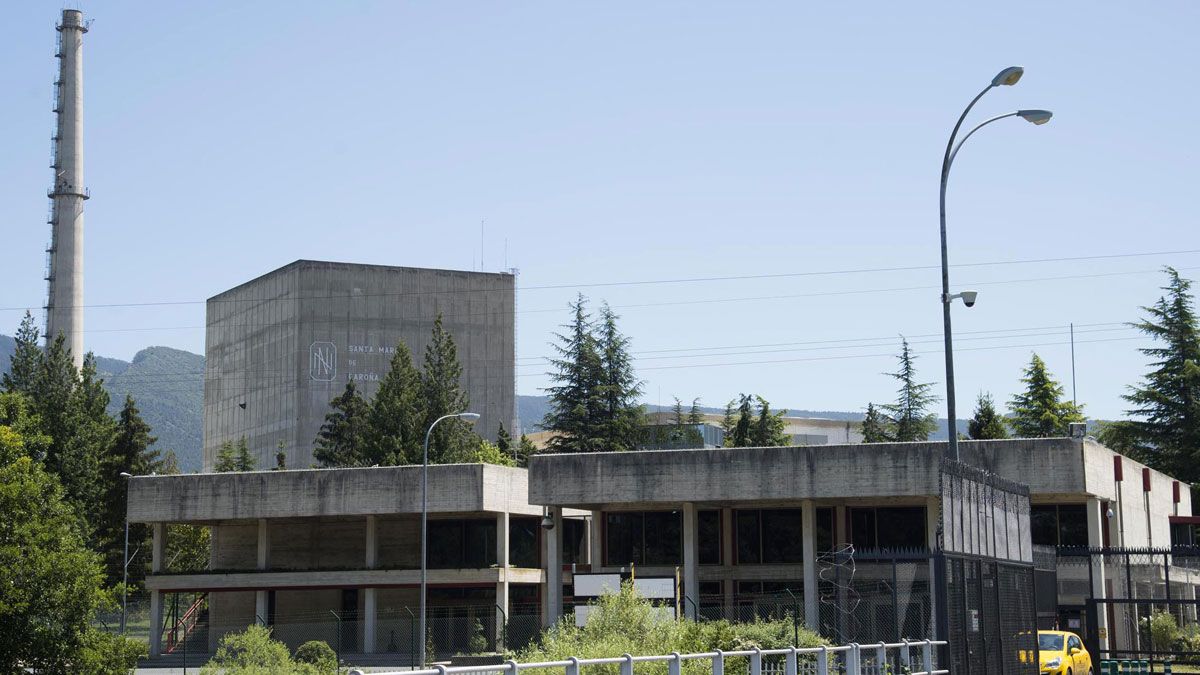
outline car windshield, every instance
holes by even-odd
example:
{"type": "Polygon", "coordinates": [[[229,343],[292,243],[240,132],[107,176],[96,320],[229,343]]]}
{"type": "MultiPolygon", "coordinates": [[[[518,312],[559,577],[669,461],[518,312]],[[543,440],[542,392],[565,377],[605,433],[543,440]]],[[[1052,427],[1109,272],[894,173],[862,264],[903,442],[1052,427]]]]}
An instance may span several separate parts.
{"type": "Polygon", "coordinates": [[[1039,634],[1039,649],[1045,651],[1062,651],[1064,638],[1062,635],[1050,634],[1039,634]]]}

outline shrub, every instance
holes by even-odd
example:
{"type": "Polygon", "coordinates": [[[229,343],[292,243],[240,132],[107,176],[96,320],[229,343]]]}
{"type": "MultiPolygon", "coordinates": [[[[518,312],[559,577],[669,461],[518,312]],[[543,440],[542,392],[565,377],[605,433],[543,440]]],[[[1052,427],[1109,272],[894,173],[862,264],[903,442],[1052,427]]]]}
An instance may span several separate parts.
{"type": "Polygon", "coordinates": [[[295,661],[299,663],[310,664],[322,672],[334,671],[338,666],[336,653],[326,642],[313,640],[303,643],[295,652],[295,661]]]}
{"type": "Polygon", "coordinates": [[[202,675],[316,675],[321,671],[312,664],[294,662],[286,645],[271,638],[271,629],[256,625],[240,633],[230,633],[223,637],[214,656],[201,671],[202,675]]]}
{"type": "MultiPolygon", "coordinates": [[[[571,656],[582,658],[614,657],[627,653],[637,655],[704,652],[719,649],[729,651],[755,648],[770,649],[791,646],[793,639],[793,625],[790,619],[762,620],[749,623],[733,623],[726,621],[697,622],[664,617],[655,607],[637,594],[631,583],[622,583],[621,592],[601,597],[586,626],[577,628],[570,619],[565,619],[542,635],[541,644],[518,653],[517,660],[525,662],[563,660],[571,656]]],[[[811,631],[800,629],[798,647],[818,646],[828,643],[811,631]]],[[[712,668],[707,661],[685,661],[683,671],[689,674],[710,673],[712,668]]],[[[637,672],[652,675],[666,674],[666,663],[638,664],[637,672]]],[[[731,659],[726,664],[727,672],[739,672],[746,668],[745,659],[731,659]]],[[[619,669],[615,666],[592,666],[588,673],[617,674],[619,669]]]]}
{"type": "Polygon", "coordinates": [[[1167,650],[1174,649],[1177,641],[1183,636],[1177,625],[1175,618],[1170,612],[1158,610],[1152,613],[1150,617],[1141,620],[1142,628],[1150,633],[1151,639],[1156,650],[1167,650]]]}
{"type": "Polygon", "coordinates": [[[477,617],[472,621],[471,632],[468,644],[468,651],[473,654],[478,654],[486,652],[488,648],[488,640],[481,622],[477,617]]]}

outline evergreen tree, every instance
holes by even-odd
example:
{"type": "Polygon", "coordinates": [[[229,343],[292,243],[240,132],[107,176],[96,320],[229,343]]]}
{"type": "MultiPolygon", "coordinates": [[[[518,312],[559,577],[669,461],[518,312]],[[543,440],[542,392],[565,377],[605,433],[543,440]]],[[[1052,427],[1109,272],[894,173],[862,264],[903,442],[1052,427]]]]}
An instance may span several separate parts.
{"type": "Polygon", "coordinates": [[[606,434],[599,422],[603,404],[599,395],[606,376],[584,297],[580,294],[570,306],[573,315],[571,323],[562,326],[564,332],[554,334],[559,343],[553,345],[559,357],[550,361],[556,372],[548,373],[553,384],[545,390],[549,393],[549,409],[541,423],[544,429],[556,432],[547,445],[550,452],[588,452],[605,450],[606,434]]]}
{"type": "Polygon", "coordinates": [[[751,445],[751,435],[754,424],[753,395],[741,394],[738,398],[728,403],[726,409],[726,419],[729,424],[726,432],[725,447],[747,447],[751,445]]]}
{"type": "Polygon", "coordinates": [[[514,456],[515,450],[512,437],[501,422],[498,428],[496,445],[500,452],[509,456],[514,456]]]}
{"type": "Polygon", "coordinates": [[[889,418],[894,442],[905,442],[926,441],[931,433],[937,428],[936,416],[928,408],[939,399],[932,392],[932,383],[920,383],[916,381],[915,361],[916,357],[912,354],[907,340],[902,338],[902,349],[898,359],[900,368],[897,372],[889,374],[900,382],[896,403],[882,406],[889,418]]]}
{"type": "Polygon", "coordinates": [[[79,374],[73,363],[63,335],[59,333],[49,345],[42,359],[29,396],[34,406],[35,413],[41,418],[44,431],[52,440],[45,457],[47,469],[61,478],[63,469],[63,457],[68,440],[73,438],[73,425],[79,420],[79,416],[73,416],[72,398],[79,379],[79,374]]]}
{"type": "MultiPolygon", "coordinates": [[[[435,320],[430,343],[425,350],[424,369],[421,375],[421,399],[424,409],[424,418],[422,430],[427,430],[441,417],[467,411],[470,403],[468,394],[461,387],[462,368],[457,356],[457,349],[452,335],[444,330],[441,313],[435,320]]],[[[471,432],[471,424],[459,419],[447,419],[438,424],[430,436],[429,449],[429,463],[446,463],[450,457],[460,455],[478,442],[471,432]]]]}
{"type": "Polygon", "coordinates": [[[425,430],[424,424],[424,410],[420,400],[421,392],[421,375],[413,366],[409,350],[405,343],[399,342],[392,356],[390,370],[383,379],[371,405],[366,428],[367,441],[363,465],[390,465],[420,463],[422,447],[425,430]]]}
{"type": "Polygon", "coordinates": [[[755,396],[758,406],[758,413],[751,429],[750,438],[750,444],[755,447],[784,446],[790,444],[791,438],[784,432],[785,424],[783,417],[786,413],[786,409],[774,413],[770,412],[770,403],[760,396],[755,396]]]}
{"type": "Polygon", "coordinates": [[[236,471],[253,471],[257,469],[257,460],[248,448],[246,438],[242,437],[236,447],[236,471]]]}
{"type": "Polygon", "coordinates": [[[681,400],[677,397],[674,397],[674,402],[672,408],[672,415],[671,420],[674,427],[682,428],[685,423],[685,415],[683,411],[681,400]]]}
{"type": "MultiPolygon", "coordinates": [[[[151,434],[151,428],[142,418],[133,398],[127,395],[118,417],[114,439],[110,450],[102,465],[106,491],[104,498],[103,519],[97,525],[97,537],[104,553],[106,572],[110,585],[121,581],[124,563],[124,530],[128,489],[128,481],[119,475],[123,472],[136,476],[149,475],[158,472],[162,464],[158,451],[151,447],[157,440],[151,434]]],[[[129,524],[129,553],[139,550],[149,551],[150,529],[145,524],[129,524]]],[[[140,583],[144,566],[130,565],[130,584],[140,583]]]]}
{"type": "Polygon", "coordinates": [[[1044,361],[1035,353],[1021,380],[1025,387],[1024,391],[1014,395],[1009,406],[1011,416],[1008,421],[1016,437],[1028,438],[1067,436],[1069,423],[1085,421],[1080,408],[1072,402],[1063,400],[1063,388],[1048,372],[1044,361]]]}
{"type": "Polygon", "coordinates": [[[174,450],[168,449],[163,454],[158,472],[163,475],[177,475],[182,473],[178,459],[174,450]]]}
{"type": "Polygon", "coordinates": [[[282,439],[277,442],[277,448],[275,456],[276,464],[274,470],[286,470],[286,460],[285,443],[282,439]]]}
{"type": "Polygon", "coordinates": [[[863,443],[883,443],[895,441],[890,419],[879,409],[869,402],[861,428],[861,432],[863,436],[863,443]]]}
{"type": "Polygon", "coordinates": [[[642,392],[642,382],[636,378],[629,353],[629,340],[617,327],[617,316],[605,302],[601,307],[596,338],[596,343],[602,369],[601,381],[597,392],[600,403],[599,423],[604,444],[602,449],[608,451],[636,450],[639,431],[642,425],[644,411],[638,400],[642,392]]]}
{"type": "Polygon", "coordinates": [[[529,458],[538,452],[538,450],[531,440],[523,433],[520,437],[517,447],[515,459],[517,466],[524,467],[528,466],[529,458]]]}
{"type": "Polygon", "coordinates": [[[15,350],[11,357],[10,368],[0,379],[0,387],[7,392],[18,392],[30,397],[34,395],[37,378],[42,366],[43,354],[40,344],[39,330],[35,325],[31,314],[27,310],[15,335],[15,350]]]}
{"type": "Polygon", "coordinates": [[[968,425],[968,433],[970,438],[974,440],[999,439],[1009,438],[1003,419],[995,410],[993,400],[990,394],[980,393],[977,397],[976,406],[973,416],[968,425]]]}
{"type": "Polygon", "coordinates": [[[366,462],[367,451],[368,421],[371,408],[359,393],[354,381],[348,381],[342,393],[331,401],[330,408],[315,440],[314,457],[322,466],[331,467],[363,466],[366,462]]]}
{"type": "Polygon", "coordinates": [[[1142,308],[1149,316],[1133,325],[1159,344],[1139,350],[1151,359],[1151,371],[1124,397],[1133,407],[1127,412],[1137,420],[1118,423],[1109,435],[1115,435],[1137,451],[1136,457],[1159,470],[1193,484],[1200,482],[1200,331],[1195,312],[1190,280],[1181,278],[1175,269],[1167,266],[1168,284],[1162,289],[1166,292],[1154,305],[1142,308]]]}
{"type": "Polygon", "coordinates": [[[700,408],[700,398],[694,398],[687,416],[687,424],[692,425],[699,425],[704,423],[704,415],[700,408]]]}

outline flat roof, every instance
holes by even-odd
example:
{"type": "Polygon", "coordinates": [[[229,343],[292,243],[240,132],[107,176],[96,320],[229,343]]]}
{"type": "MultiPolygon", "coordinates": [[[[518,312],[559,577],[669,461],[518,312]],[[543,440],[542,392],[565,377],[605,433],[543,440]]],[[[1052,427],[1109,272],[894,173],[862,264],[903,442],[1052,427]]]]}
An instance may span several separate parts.
{"type": "MultiPolygon", "coordinates": [[[[456,270],[437,268],[418,268],[414,267],[332,261],[325,261],[306,259],[298,259],[220,292],[208,298],[209,302],[258,283],[279,274],[295,269],[360,269],[366,271],[386,271],[458,275],[479,278],[507,279],[515,283],[515,276],[510,272],[484,272],[468,270],[456,270]]],[[[478,289],[482,292],[487,289],[478,289]]]]}
{"type": "MultiPolygon", "coordinates": [[[[529,497],[534,504],[590,509],[609,508],[673,508],[685,502],[715,505],[794,502],[801,500],[909,500],[940,495],[939,465],[948,443],[936,442],[669,450],[568,454],[539,454],[530,458],[529,497]]],[[[1047,438],[959,442],[961,461],[1028,487],[1033,497],[1094,496],[1108,499],[1115,490],[1111,478],[1113,452],[1091,439],[1047,438]]],[[[1169,483],[1171,477],[1152,471],[1155,481],[1169,483]]],[[[1125,458],[1129,471],[1145,467],[1125,458]]]]}
{"type": "MultiPolygon", "coordinates": [[[[419,513],[421,509],[421,466],[399,466],[191,474],[163,476],[138,476],[130,479],[127,512],[130,522],[211,522],[252,519],[357,516],[419,513]]],[[[430,465],[429,470],[428,509],[431,513],[504,512],[521,515],[541,515],[541,509],[528,503],[526,469],[482,464],[430,465]]]]}

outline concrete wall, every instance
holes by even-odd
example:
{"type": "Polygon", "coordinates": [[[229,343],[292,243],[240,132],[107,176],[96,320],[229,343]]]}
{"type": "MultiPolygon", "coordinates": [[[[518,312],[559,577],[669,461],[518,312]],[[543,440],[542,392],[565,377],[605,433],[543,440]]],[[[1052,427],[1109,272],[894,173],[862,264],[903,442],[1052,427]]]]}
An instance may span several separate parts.
{"type": "Polygon", "coordinates": [[[257,564],[258,525],[254,524],[222,524],[210,528],[211,554],[211,569],[247,570],[255,568],[257,564]]]}
{"type": "Polygon", "coordinates": [[[308,467],[312,462],[312,445],[333,397],[341,393],[348,381],[354,380],[366,397],[373,396],[388,369],[396,343],[405,342],[419,368],[436,316],[442,312],[445,329],[454,337],[463,369],[462,385],[470,398],[470,410],[482,414],[476,432],[493,439],[500,423],[514,429],[515,287],[513,275],[350,264],[300,260],[210,299],[207,306],[204,467],[211,470],[219,444],[245,437],[263,467],[273,466],[277,444],[282,441],[291,467],[308,467]]]}
{"type": "Polygon", "coordinates": [[[255,613],[255,591],[234,591],[212,593],[208,595],[210,624],[209,629],[209,651],[215,651],[221,639],[225,634],[240,632],[256,622],[255,613]]]}
{"type": "Polygon", "coordinates": [[[365,553],[366,521],[362,519],[325,521],[312,519],[295,522],[269,522],[270,550],[270,568],[277,569],[313,570],[359,568],[364,567],[365,553]]]}
{"type": "MultiPolygon", "coordinates": [[[[206,522],[268,518],[328,517],[420,513],[421,466],[386,467],[156,476],[140,476],[130,479],[127,515],[132,522],[206,522]]],[[[451,513],[493,511],[540,516],[540,509],[530,505],[525,497],[526,473],[524,469],[477,464],[430,466],[428,502],[430,511],[451,513]]]]}

